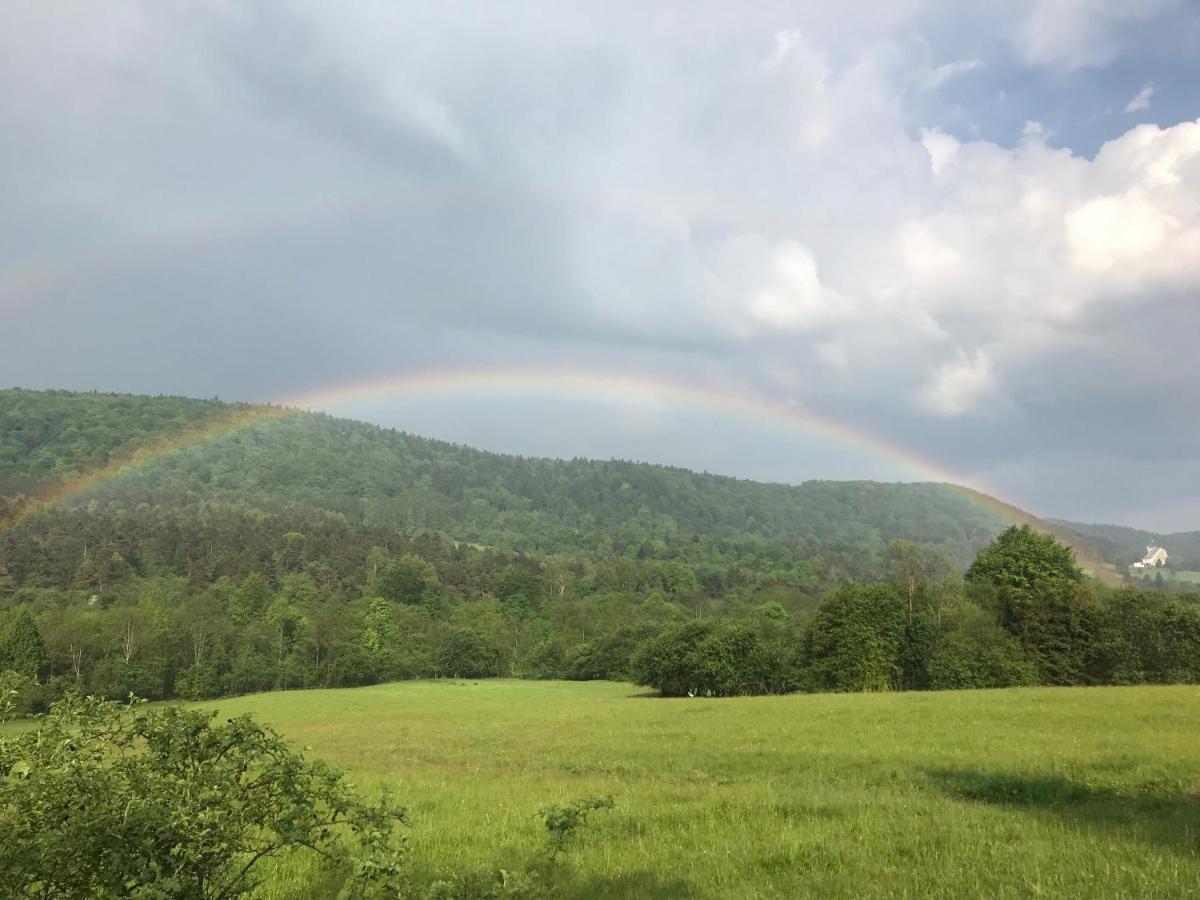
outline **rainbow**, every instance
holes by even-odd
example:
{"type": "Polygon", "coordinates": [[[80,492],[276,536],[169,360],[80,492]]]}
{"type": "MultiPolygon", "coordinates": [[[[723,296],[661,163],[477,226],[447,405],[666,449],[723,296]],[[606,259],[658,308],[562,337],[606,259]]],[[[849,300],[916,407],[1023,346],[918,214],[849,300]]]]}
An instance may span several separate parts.
{"type": "MultiPolygon", "coordinates": [[[[773,401],[747,389],[696,384],[665,377],[596,370],[542,368],[428,370],[389,375],[325,388],[287,398],[273,405],[240,405],[196,425],[114,454],[106,465],[62,481],[26,501],[19,511],[0,521],[0,528],[8,527],[48,507],[69,500],[150,465],[170,454],[214,440],[236,431],[305,411],[325,411],[355,402],[382,398],[407,400],[451,396],[513,398],[565,398],[657,407],[687,408],[784,432],[820,436],[895,464],[924,480],[964,485],[967,479],[896,443],[810,411],[797,404],[773,401]]],[[[964,486],[975,503],[986,503],[987,494],[964,486]]]]}
{"type": "MultiPolygon", "coordinates": [[[[765,429],[823,437],[843,446],[858,449],[913,473],[920,480],[945,484],[970,503],[989,512],[1005,523],[1027,524],[1037,530],[1056,534],[1056,529],[1023,510],[996,498],[993,491],[961,473],[948,469],[902,445],[830,417],[819,415],[793,402],[772,401],[755,392],[743,388],[703,385],[656,375],[651,376],[601,370],[542,368],[514,369],[488,369],[428,370],[391,375],[330,386],[282,401],[282,407],[309,410],[325,410],[361,401],[387,398],[410,400],[452,396],[511,398],[515,397],[564,398],[657,407],[687,408],[746,422],[765,429]]],[[[1100,566],[1077,551],[1092,569],[1100,566]]]]}
{"type": "Polygon", "coordinates": [[[326,410],[361,401],[386,398],[410,400],[452,396],[479,398],[563,398],[642,406],[690,409],[779,431],[820,436],[888,461],[927,480],[963,484],[966,479],[901,445],[829,417],[818,415],[795,403],[773,402],[750,390],[694,383],[658,375],[649,376],[604,370],[541,368],[427,370],[386,376],[327,387],[280,401],[282,406],[310,410],[326,410]]]}
{"type": "Polygon", "coordinates": [[[179,431],[115,452],[105,465],[57,482],[28,498],[13,512],[6,515],[0,510],[0,532],[54,505],[65,502],[146,467],[178,451],[206,443],[245,428],[292,414],[296,411],[270,406],[237,405],[225,412],[179,431]]]}

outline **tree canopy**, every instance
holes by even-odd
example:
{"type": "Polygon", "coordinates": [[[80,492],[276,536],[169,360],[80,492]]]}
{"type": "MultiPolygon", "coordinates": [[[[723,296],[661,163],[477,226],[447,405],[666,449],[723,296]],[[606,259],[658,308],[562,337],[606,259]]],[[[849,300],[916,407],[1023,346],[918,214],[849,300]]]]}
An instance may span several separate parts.
{"type": "Polygon", "coordinates": [[[1000,588],[1019,591],[1031,591],[1040,582],[1052,581],[1083,582],[1083,573],[1076,562],[1074,552],[1051,535],[1035,532],[1027,525],[1009,527],[981,551],[965,573],[969,582],[990,584],[1000,588]]]}

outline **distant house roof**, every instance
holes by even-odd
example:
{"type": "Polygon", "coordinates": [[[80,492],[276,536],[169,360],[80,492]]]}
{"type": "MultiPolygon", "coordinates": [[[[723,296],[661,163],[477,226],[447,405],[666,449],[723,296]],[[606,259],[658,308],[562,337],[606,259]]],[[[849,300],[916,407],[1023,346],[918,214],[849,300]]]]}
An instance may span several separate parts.
{"type": "Polygon", "coordinates": [[[1153,545],[1148,545],[1146,549],[1146,554],[1142,561],[1142,565],[1156,565],[1161,563],[1165,564],[1168,558],[1168,553],[1164,548],[1153,545]]]}

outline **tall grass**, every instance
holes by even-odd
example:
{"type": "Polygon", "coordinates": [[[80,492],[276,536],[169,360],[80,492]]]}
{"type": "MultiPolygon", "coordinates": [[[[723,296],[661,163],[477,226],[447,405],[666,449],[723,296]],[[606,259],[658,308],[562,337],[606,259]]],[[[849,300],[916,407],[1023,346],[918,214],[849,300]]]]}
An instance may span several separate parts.
{"type": "MultiPolygon", "coordinates": [[[[1200,895],[1200,687],[1156,687],[662,700],[623,684],[508,681],[398,683],[362,689],[265,694],[222,702],[221,714],[251,712],[302,746],[345,767],[367,791],[387,784],[410,808],[413,864],[430,874],[522,865],[546,843],[537,809],[583,796],[615,795],[617,809],[596,815],[568,855],[576,875],[566,892],[589,897],[1178,897],[1200,895]]],[[[267,897],[320,897],[330,890],[306,863],[294,859],[276,869],[267,897]]]]}

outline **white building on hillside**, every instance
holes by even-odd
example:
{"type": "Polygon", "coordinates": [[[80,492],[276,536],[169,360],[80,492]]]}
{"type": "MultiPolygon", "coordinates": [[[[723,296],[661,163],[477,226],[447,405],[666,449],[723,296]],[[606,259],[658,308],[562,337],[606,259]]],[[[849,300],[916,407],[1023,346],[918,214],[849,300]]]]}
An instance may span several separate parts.
{"type": "Polygon", "coordinates": [[[1166,565],[1168,557],[1167,551],[1163,548],[1152,545],[1147,545],[1146,554],[1142,561],[1133,563],[1133,568],[1150,568],[1166,565]]]}

